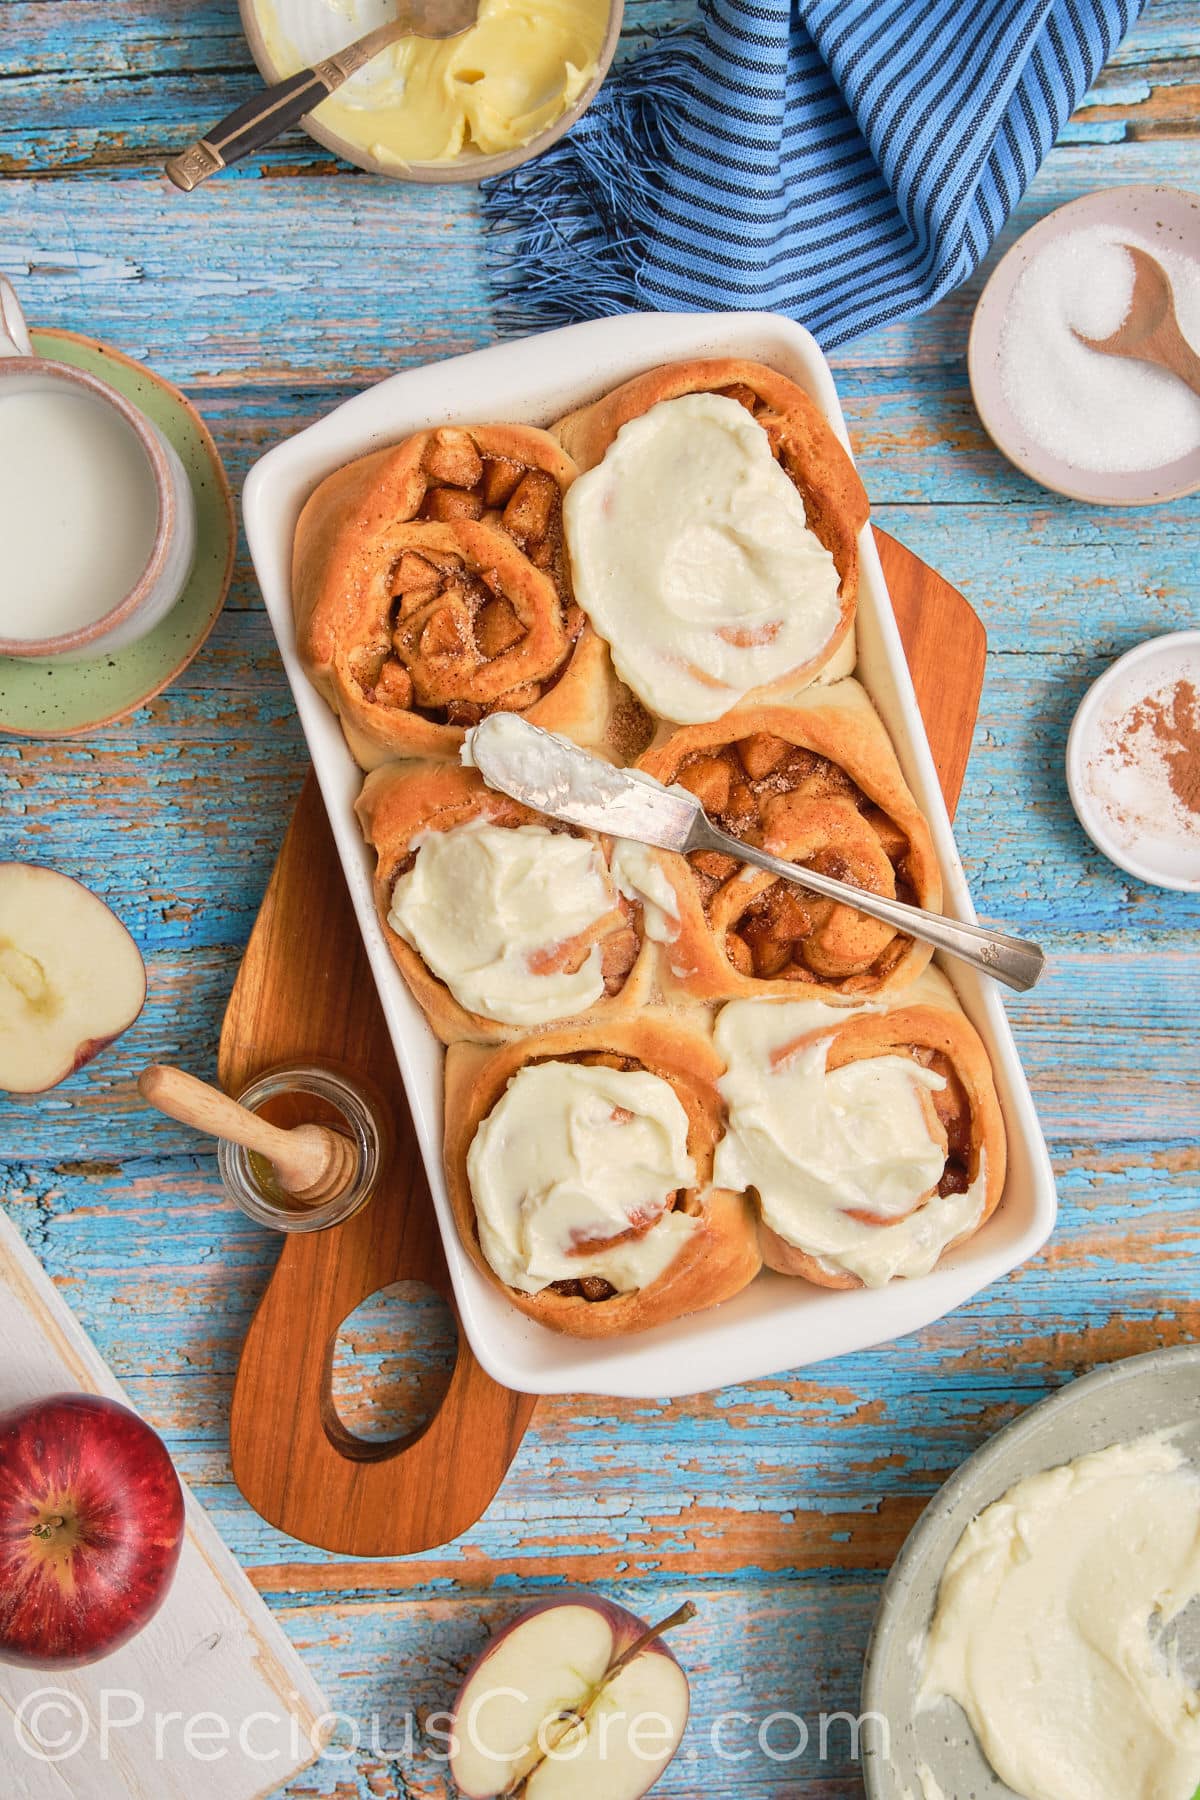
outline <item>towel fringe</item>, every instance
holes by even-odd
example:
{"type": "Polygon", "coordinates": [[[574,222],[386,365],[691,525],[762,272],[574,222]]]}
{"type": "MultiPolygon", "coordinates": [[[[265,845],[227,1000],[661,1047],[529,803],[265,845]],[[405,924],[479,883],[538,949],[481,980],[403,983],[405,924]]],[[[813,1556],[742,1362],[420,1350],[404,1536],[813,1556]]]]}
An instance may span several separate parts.
{"type": "Polygon", "coordinates": [[[639,292],[638,273],[646,255],[645,236],[658,220],[659,171],[686,133],[686,106],[694,97],[688,83],[699,46],[694,31],[676,31],[659,36],[636,60],[608,80],[596,102],[567,138],[521,169],[483,185],[483,202],[488,266],[498,326],[504,332],[527,332],[642,308],[647,304],[639,292]]]}

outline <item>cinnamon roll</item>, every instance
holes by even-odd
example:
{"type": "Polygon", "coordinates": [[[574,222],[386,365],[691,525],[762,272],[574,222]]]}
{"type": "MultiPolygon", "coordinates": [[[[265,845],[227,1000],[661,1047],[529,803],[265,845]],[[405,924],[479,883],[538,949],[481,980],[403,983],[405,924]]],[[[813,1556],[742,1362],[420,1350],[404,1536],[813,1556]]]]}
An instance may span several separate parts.
{"type": "Polygon", "coordinates": [[[577,598],[594,626],[609,643],[619,675],[653,713],[680,724],[712,721],[745,698],[795,690],[828,666],[853,625],[859,575],[857,538],[869,508],[851,460],[820,410],[799,387],[764,365],[731,359],[672,364],[637,378],[560,423],[556,433],[585,471],[565,498],[564,516],[577,598]]]}
{"type": "Polygon", "coordinates": [[[588,1338],[641,1331],[729,1298],[751,1280],[761,1266],[753,1215],[745,1197],[710,1185],[722,1109],[714,1085],[719,1069],[711,1039],[701,1026],[675,1016],[651,1013],[604,1028],[581,1026],[494,1049],[462,1042],[449,1047],[446,1063],[446,1172],[460,1238],[476,1265],[522,1312],[557,1331],[588,1338]]]}
{"type": "Polygon", "coordinates": [[[825,1287],[881,1286],[894,1278],[927,1274],[948,1250],[973,1235],[994,1212],[1004,1188],[1006,1135],[987,1054],[945,976],[930,966],[905,993],[874,1012],[849,1012],[819,1002],[737,1001],[724,1008],[716,1024],[716,1042],[726,1070],[719,1084],[730,1118],[714,1164],[717,1182],[754,1191],[761,1212],[760,1241],[766,1265],[825,1287]]]}
{"type": "Polygon", "coordinates": [[[520,712],[614,755],[627,755],[646,741],[649,729],[640,709],[615,679],[606,648],[591,631],[572,595],[563,537],[562,500],[577,471],[550,434],[520,425],[432,429],[346,465],[319,485],[301,513],[294,544],[293,587],[299,653],[310,678],[338,713],[353,754],[365,769],[397,756],[455,756],[466,728],[496,708],[520,712]]]}
{"type": "MultiPolygon", "coordinates": [[[[668,786],[677,782],[699,797],[711,819],[735,837],[864,889],[937,911],[941,905],[941,882],[928,826],[904,780],[887,734],[864,691],[852,678],[808,691],[803,705],[742,707],[715,723],[678,730],[644,755],[636,765],[668,786]]],[[[686,858],[656,853],[675,890],[679,925],[666,951],[672,981],[696,999],[792,993],[807,987],[831,996],[860,997],[908,983],[930,959],[930,948],[848,906],[817,897],[717,853],[701,852],[686,858]]]]}
{"type": "Polygon", "coordinates": [[[475,770],[444,763],[393,764],[368,775],[356,808],[366,839],[376,852],[375,902],[393,957],[438,1036],[446,1043],[462,1038],[496,1041],[583,1014],[607,1019],[636,1010],[650,1001],[657,975],[653,944],[669,930],[674,891],[637,845],[611,844],[547,820],[486,787],[475,770]]]}

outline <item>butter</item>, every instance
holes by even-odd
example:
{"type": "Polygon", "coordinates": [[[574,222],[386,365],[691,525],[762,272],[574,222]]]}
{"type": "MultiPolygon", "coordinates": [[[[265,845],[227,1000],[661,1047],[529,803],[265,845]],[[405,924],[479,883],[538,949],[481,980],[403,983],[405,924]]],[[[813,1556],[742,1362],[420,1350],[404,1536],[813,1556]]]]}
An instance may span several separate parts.
{"type": "Polygon", "coordinates": [[[530,1028],[572,1015],[599,1000],[605,991],[596,927],[618,914],[618,899],[596,842],[530,824],[508,829],[477,818],[446,832],[431,832],[418,839],[414,866],[394,883],[388,922],[468,1011],[505,1024],[530,1028]],[[572,939],[583,939],[587,948],[580,958],[572,939]]]}
{"type": "Polygon", "coordinates": [[[695,1168],[687,1147],[687,1116],[669,1083],[645,1070],[618,1071],[602,1066],[549,1062],[522,1067],[477,1131],[467,1159],[482,1251],[496,1274],[511,1287],[534,1294],[555,1281],[600,1276],[621,1293],[644,1288],[664,1272],[698,1224],[692,1216],[666,1208],[674,1192],[694,1186],[695,1168]],[[649,1222],[639,1236],[622,1235],[649,1222]]]}
{"type": "MultiPolygon", "coordinates": [[[[402,168],[410,163],[451,161],[465,150],[492,154],[520,148],[549,128],[576,100],[594,76],[608,26],[609,0],[481,0],[478,23],[459,37],[440,41],[410,38],[381,53],[313,111],[322,126],[369,152],[380,162],[402,168]]],[[[257,0],[258,19],[269,56],[285,75],[307,66],[396,15],[388,0],[257,0]]]]}
{"type": "Polygon", "coordinates": [[[925,1651],[920,1702],[926,1708],[947,1696],[963,1707],[991,1766],[1012,1791],[1035,1800],[1192,1800],[1200,1770],[1200,1697],[1161,1635],[1200,1594],[1200,1484],[1168,1437],[1158,1434],[1114,1446],[1020,1481],[972,1521],[947,1562],[925,1651]]]}
{"type": "Polygon", "coordinates": [[[663,402],[622,427],[601,463],[579,478],[565,496],[564,517],[577,598],[597,630],[609,643],[618,674],[652,711],[674,723],[714,721],[752,690],[804,667],[823,652],[840,625],[839,577],[831,555],[808,526],[803,498],[774,457],[765,431],[736,400],[702,392],[663,402]]]}
{"type": "Polygon", "coordinates": [[[966,1193],[941,1195],[935,1191],[945,1165],[945,1139],[927,1095],[944,1087],[944,1078],[902,1054],[867,1058],[830,1072],[826,1065],[833,1032],[848,1013],[821,1003],[750,1000],[729,1003],[719,1015],[714,1039],[728,1069],[718,1086],[729,1108],[729,1128],[717,1151],[714,1179],[719,1186],[756,1189],[765,1223],[789,1244],[875,1288],[895,1278],[928,1274],[949,1244],[980,1222],[986,1190],[984,1160],[966,1193]]]}

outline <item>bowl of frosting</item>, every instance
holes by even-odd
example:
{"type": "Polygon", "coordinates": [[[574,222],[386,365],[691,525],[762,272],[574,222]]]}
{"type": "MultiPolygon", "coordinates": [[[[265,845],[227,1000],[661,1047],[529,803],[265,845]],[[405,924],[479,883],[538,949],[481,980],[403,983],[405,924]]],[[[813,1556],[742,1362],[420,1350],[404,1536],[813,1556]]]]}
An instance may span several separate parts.
{"type": "MultiPolygon", "coordinates": [[[[508,171],[549,147],[576,123],[596,95],[616,52],[624,0],[481,0],[477,23],[461,36],[446,40],[407,38],[377,56],[313,111],[304,124],[317,142],[365,171],[416,182],[473,182],[508,171]]],[[[251,53],[264,79],[272,83],[330,56],[360,36],[395,17],[395,0],[238,0],[251,53]]]]}
{"type": "Polygon", "coordinates": [[[1192,1800],[1200,1780],[1200,1708],[1196,1686],[1200,1630],[1200,1346],[1186,1344],[1094,1369],[1025,1413],[978,1450],[930,1502],[897,1559],[885,1586],[866,1658],[863,1688],[863,1771],[868,1800],[1151,1800],[1192,1800]]]}
{"type": "Polygon", "coordinates": [[[1180,328],[1193,347],[1200,347],[1200,196],[1174,187],[1141,184],[1100,190],[1059,208],[1026,232],[999,262],[978,301],[970,335],[968,364],[973,400],[988,434],[1007,458],[1039,484],[1075,499],[1114,506],[1162,503],[1200,489],[1200,398],[1176,376],[1149,363],[1109,356],[1081,342],[1076,333],[1101,340],[1116,331],[1130,308],[1135,270],[1126,245],[1147,250],[1168,272],[1180,328]]]}

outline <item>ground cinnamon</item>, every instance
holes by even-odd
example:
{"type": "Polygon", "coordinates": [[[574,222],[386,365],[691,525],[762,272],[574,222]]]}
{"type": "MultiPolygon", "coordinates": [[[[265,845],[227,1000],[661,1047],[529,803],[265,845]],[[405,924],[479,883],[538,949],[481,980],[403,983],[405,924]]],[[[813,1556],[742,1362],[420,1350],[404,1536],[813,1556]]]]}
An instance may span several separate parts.
{"type": "Polygon", "coordinates": [[[1191,680],[1181,679],[1169,691],[1145,696],[1126,716],[1115,747],[1127,763],[1140,760],[1144,744],[1142,734],[1148,730],[1164,766],[1172,793],[1188,813],[1200,818],[1200,696],[1191,680]]]}
{"type": "Polygon", "coordinates": [[[1085,755],[1083,787],[1097,807],[1097,819],[1126,853],[1137,855],[1141,867],[1162,871],[1168,886],[1200,883],[1200,657],[1181,653],[1153,671],[1140,670],[1108,696],[1096,723],[1094,740],[1085,755]]]}

